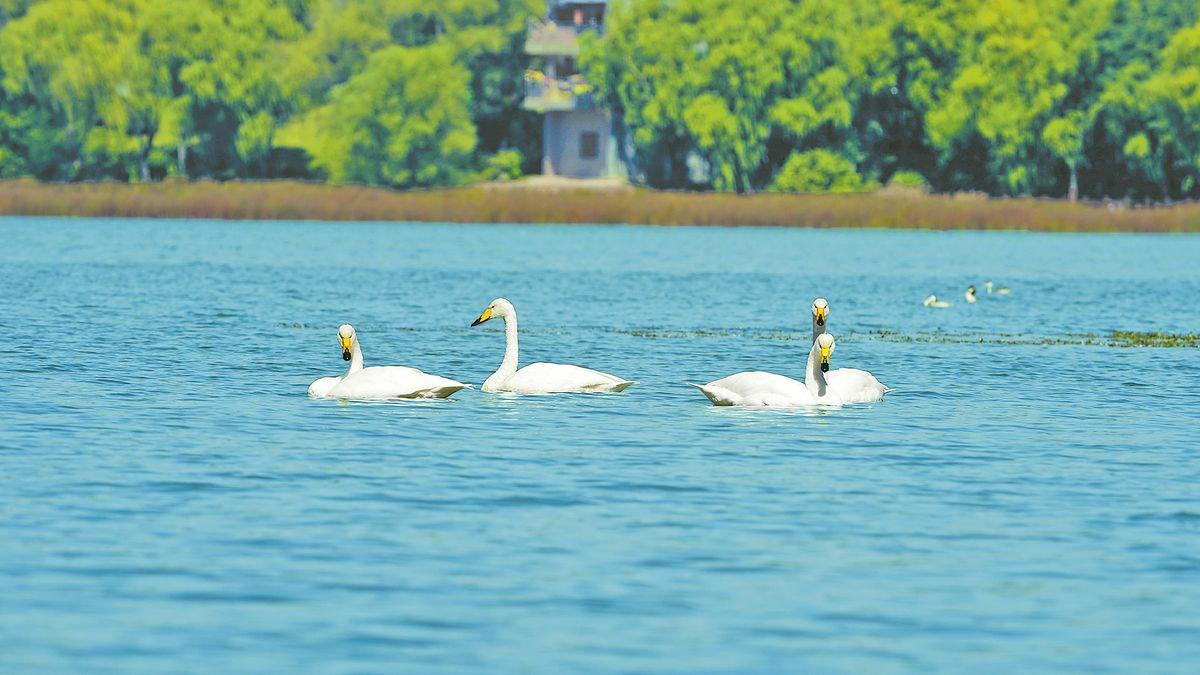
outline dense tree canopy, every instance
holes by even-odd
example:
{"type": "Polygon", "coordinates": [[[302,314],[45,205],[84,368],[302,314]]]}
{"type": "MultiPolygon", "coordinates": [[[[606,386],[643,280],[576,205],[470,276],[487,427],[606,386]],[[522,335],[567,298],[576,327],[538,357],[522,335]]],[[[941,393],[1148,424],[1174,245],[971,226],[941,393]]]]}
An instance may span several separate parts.
{"type": "MultiPolygon", "coordinates": [[[[992,194],[1103,197],[1163,200],[1200,197],[1200,3],[1159,0],[613,0],[604,35],[585,37],[580,63],[623,129],[623,152],[635,180],[652,186],[733,191],[854,191],[882,184],[899,175],[944,190],[981,190],[992,194]]],[[[543,0],[0,0],[0,178],[155,180],[170,176],[225,179],[290,176],[406,187],[453,185],[539,167],[541,147],[540,117],[521,109],[526,21],[545,12],[543,0]]]]}
{"type": "Polygon", "coordinates": [[[938,190],[983,190],[995,194],[1171,199],[1200,196],[1200,3],[1159,0],[847,0],[773,0],[745,4],[734,0],[627,0],[614,6],[606,34],[584,54],[585,67],[627,127],[634,174],[652,185],[737,190],[856,190],[888,181],[897,171],[916,172],[938,190]]]}
{"type": "Polygon", "coordinates": [[[536,116],[519,109],[525,23],[542,5],[534,0],[266,0],[0,0],[0,178],[27,175],[53,180],[108,178],[143,181],[170,175],[216,178],[298,176],[406,187],[457,184],[484,176],[498,153],[528,157],[529,167],[538,165],[541,140],[536,116]]]}

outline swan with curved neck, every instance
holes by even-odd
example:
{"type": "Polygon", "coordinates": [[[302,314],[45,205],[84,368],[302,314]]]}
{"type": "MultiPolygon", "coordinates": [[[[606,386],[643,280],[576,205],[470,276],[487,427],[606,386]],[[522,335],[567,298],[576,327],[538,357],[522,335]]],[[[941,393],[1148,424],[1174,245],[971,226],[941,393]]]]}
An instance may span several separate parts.
{"type": "Polygon", "coordinates": [[[499,367],[482,385],[482,390],[486,392],[506,391],[526,393],[613,392],[618,392],[636,383],[606,373],[578,366],[548,363],[536,363],[518,369],[518,326],[516,310],[510,302],[502,298],[494,299],[480,316],[470,325],[477,326],[494,318],[501,318],[505,325],[505,349],[503,359],[499,367]]]}
{"type": "Polygon", "coordinates": [[[828,333],[820,333],[810,348],[805,370],[805,378],[803,382],[785,376],[763,371],[751,371],[738,373],[704,385],[696,385],[715,406],[776,407],[790,407],[808,405],[838,405],[848,402],[828,380],[829,363],[835,346],[834,337],[828,333]]]}
{"type": "MultiPolygon", "coordinates": [[[[867,402],[880,400],[888,388],[867,371],[853,368],[841,368],[824,373],[822,379],[846,402],[867,402]]],[[[813,302],[813,322],[814,344],[818,341],[819,335],[826,334],[829,312],[828,302],[821,297],[813,302]]]]}
{"type": "Polygon", "coordinates": [[[400,366],[380,366],[365,368],[363,364],[363,353],[355,330],[350,324],[342,324],[337,332],[343,360],[351,364],[342,376],[321,378],[310,384],[309,395],[325,398],[372,400],[410,398],[444,398],[467,386],[450,379],[424,373],[418,369],[400,366]]]}

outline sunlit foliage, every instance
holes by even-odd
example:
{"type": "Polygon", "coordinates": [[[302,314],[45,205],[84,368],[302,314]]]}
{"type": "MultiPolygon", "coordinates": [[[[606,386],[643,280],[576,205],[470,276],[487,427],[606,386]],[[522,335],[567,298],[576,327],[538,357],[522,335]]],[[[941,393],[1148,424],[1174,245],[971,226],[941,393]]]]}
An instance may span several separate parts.
{"type": "MultiPolygon", "coordinates": [[[[623,156],[635,181],[654,187],[749,192],[858,191],[889,183],[896,173],[936,191],[1148,200],[1200,199],[1200,3],[1163,0],[613,0],[603,36],[586,35],[579,62],[621,124],[623,156]]],[[[0,179],[24,176],[63,181],[106,179],[141,182],[166,178],[313,178],[402,188],[455,185],[537,171],[541,152],[540,116],[521,109],[526,21],[546,11],[542,0],[0,0],[0,179]]]]}

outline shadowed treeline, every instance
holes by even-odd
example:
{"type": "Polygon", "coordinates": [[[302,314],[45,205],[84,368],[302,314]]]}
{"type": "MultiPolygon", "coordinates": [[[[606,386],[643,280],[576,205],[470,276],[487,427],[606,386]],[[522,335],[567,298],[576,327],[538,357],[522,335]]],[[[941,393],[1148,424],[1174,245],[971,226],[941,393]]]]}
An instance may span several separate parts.
{"type": "Polygon", "coordinates": [[[1021,198],[992,199],[977,195],[941,196],[901,190],[870,193],[805,195],[763,194],[745,196],[640,190],[518,189],[465,188],[402,192],[363,186],[336,186],[288,181],[268,182],[166,182],[154,184],[89,183],[46,184],[29,181],[0,182],[0,210],[1,214],[44,216],[345,220],[456,222],[589,223],[629,223],[663,225],[745,225],[824,228],[839,227],[1061,231],[1200,232],[1200,203],[1145,208],[1021,198]]]}
{"type": "Polygon", "coordinates": [[[1168,202],[1200,199],[1200,2],[1188,0],[624,0],[605,3],[603,27],[570,21],[570,11],[555,14],[574,56],[554,66],[538,37],[548,6],[546,0],[188,0],[0,0],[0,179],[30,177],[55,182],[290,179],[428,189],[515,178],[541,170],[543,98],[525,94],[551,81],[575,93],[554,105],[574,109],[601,103],[613,114],[617,153],[633,183],[658,189],[753,193],[867,192],[890,183],[926,186],[934,192],[1168,202]]]}

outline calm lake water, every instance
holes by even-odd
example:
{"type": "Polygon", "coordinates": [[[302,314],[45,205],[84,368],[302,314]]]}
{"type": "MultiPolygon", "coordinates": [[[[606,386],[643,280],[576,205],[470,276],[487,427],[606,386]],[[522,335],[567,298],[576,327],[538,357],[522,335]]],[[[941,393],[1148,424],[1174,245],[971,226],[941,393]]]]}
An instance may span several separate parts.
{"type": "Polygon", "coordinates": [[[1200,237],[756,229],[31,219],[0,219],[0,590],[0,672],[21,672],[1030,672],[1195,672],[1200,659],[1200,349],[1124,348],[1103,344],[1112,330],[1200,332],[1200,237]],[[521,396],[466,391],[437,402],[347,403],[308,399],[308,383],[343,370],[335,332],[342,321],[358,327],[368,365],[410,365],[479,386],[502,359],[502,326],[467,327],[497,295],[511,299],[521,314],[522,363],[545,360],[587,365],[641,382],[620,395],[521,396]],[[881,403],[820,410],[771,411],[716,408],[689,386],[750,368],[802,376],[809,341],[810,302],[819,295],[830,299],[830,330],[840,338],[832,367],[864,367],[894,389],[881,403]],[[967,306],[961,291],[989,278],[1014,290],[967,306]],[[931,291],[955,303],[943,311],[920,306],[931,291]]]}

